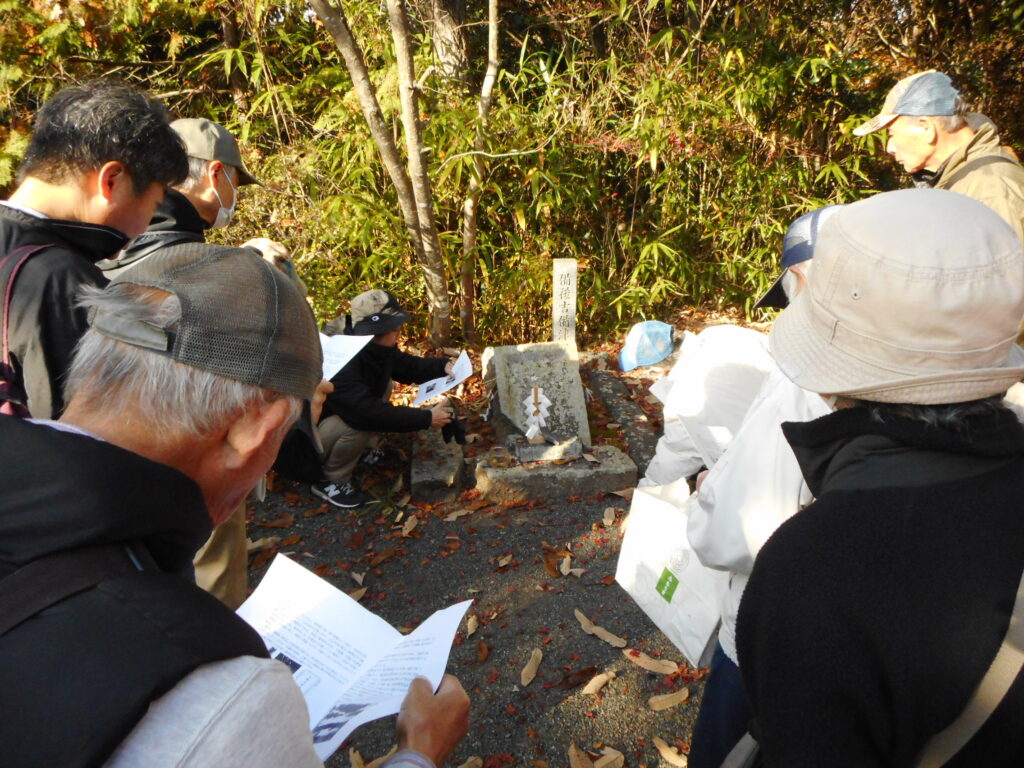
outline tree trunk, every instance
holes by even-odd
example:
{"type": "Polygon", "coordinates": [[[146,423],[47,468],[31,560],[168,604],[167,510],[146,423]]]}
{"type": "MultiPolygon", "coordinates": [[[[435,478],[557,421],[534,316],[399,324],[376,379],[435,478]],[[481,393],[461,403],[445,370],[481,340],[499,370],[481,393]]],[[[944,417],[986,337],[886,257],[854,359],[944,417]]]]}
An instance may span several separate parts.
{"type": "MultiPolygon", "coordinates": [[[[235,1],[231,0],[220,5],[219,10],[221,22],[222,38],[225,47],[229,49],[236,49],[240,47],[240,38],[235,1]]],[[[232,68],[229,78],[229,83],[236,108],[236,118],[249,109],[249,102],[247,97],[245,76],[238,68],[232,68]]]]}
{"type": "Polygon", "coordinates": [[[405,132],[409,172],[416,204],[420,235],[424,253],[423,267],[425,272],[427,293],[431,311],[431,342],[437,346],[449,343],[451,335],[451,304],[449,299],[442,251],[435,218],[435,209],[429,177],[424,160],[421,126],[419,120],[413,56],[411,47],[408,17],[403,0],[386,0],[396,55],[403,126],[405,132]]]}
{"type": "Polygon", "coordinates": [[[478,213],[479,201],[482,194],[482,182],[486,169],[482,153],[486,147],[486,132],[494,85],[498,72],[498,0],[488,0],[488,62],[478,105],[478,118],[474,143],[474,171],[470,179],[468,192],[463,207],[463,244],[460,277],[461,291],[460,318],[463,335],[472,346],[479,346],[475,317],[476,284],[475,273],[478,213]]]}
{"type": "Polygon", "coordinates": [[[463,28],[466,16],[466,0],[431,0],[431,9],[434,28],[432,38],[437,64],[437,70],[443,78],[458,82],[468,91],[470,82],[468,73],[469,67],[463,28]]]}
{"type": "MultiPolygon", "coordinates": [[[[310,0],[311,6],[335,41],[350,74],[372,137],[380,153],[386,169],[394,185],[409,238],[418,262],[424,272],[431,315],[431,340],[438,345],[448,342],[450,334],[450,307],[437,233],[434,228],[435,246],[430,253],[425,246],[414,186],[399,153],[394,139],[379,107],[374,86],[370,80],[362,53],[352,34],[343,11],[334,8],[325,0],[310,0]]],[[[409,153],[411,159],[413,152],[410,144],[409,153]]]]}

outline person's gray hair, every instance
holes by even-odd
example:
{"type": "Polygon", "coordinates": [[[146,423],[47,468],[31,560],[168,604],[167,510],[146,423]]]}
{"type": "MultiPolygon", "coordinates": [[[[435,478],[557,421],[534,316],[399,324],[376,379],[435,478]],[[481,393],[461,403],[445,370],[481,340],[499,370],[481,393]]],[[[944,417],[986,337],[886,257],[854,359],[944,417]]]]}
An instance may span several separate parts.
{"type": "Polygon", "coordinates": [[[204,176],[209,165],[212,161],[191,156],[188,156],[188,175],[182,182],[174,187],[174,188],[183,193],[193,192],[202,186],[204,176]]]}
{"type": "MultiPolygon", "coordinates": [[[[288,427],[298,418],[302,405],[301,399],[293,395],[283,394],[214,374],[176,361],[168,356],[118,341],[90,328],[77,345],[64,390],[66,403],[79,396],[91,412],[113,414],[126,409],[143,413],[155,434],[199,436],[224,425],[255,404],[284,399],[292,406],[288,427]]],[[[94,307],[130,320],[138,320],[171,329],[180,318],[181,310],[178,298],[161,290],[120,283],[103,289],[86,287],[77,304],[88,311],[94,307]]]]}
{"type": "Polygon", "coordinates": [[[968,125],[965,116],[968,110],[966,102],[959,93],[955,96],[954,105],[954,114],[950,115],[934,116],[933,118],[941,129],[947,133],[952,133],[968,125]]]}
{"type": "Polygon", "coordinates": [[[961,403],[933,405],[909,404],[887,404],[858,400],[852,401],[855,406],[866,408],[874,421],[884,423],[895,417],[909,419],[923,423],[931,427],[961,432],[968,428],[970,421],[977,417],[990,416],[1006,408],[1003,402],[1003,394],[982,399],[961,403]]]}

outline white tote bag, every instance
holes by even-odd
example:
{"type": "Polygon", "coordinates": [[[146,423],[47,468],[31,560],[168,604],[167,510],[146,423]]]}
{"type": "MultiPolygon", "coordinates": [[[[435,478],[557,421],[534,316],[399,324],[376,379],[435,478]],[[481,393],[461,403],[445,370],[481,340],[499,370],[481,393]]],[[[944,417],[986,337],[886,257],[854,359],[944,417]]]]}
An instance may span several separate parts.
{"type": "Polygon", "coordinates": [[[691,499],[685,479],[667,485],[635,489],[617,566],[615,579],[695,668],[699,666],[719,623],[721,599],[728,587],[728,573],[704,567],[687,541],[687,508],[691,499]]]}

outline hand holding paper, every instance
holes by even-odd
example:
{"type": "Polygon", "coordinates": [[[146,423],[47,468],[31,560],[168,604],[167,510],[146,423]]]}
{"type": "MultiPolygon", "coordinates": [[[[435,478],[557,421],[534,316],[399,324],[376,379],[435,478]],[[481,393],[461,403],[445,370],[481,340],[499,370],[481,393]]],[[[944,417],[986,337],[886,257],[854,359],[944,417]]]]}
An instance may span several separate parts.
{"type": "Polygon", "coordinates": [[[473,371],[471,362],[466,352],[462,351],[452,367],[450,375],[428,381],[420,385],[417,396],[412,406],[418,406],[430,399],[448,391],[472,375],[473,371]]]}

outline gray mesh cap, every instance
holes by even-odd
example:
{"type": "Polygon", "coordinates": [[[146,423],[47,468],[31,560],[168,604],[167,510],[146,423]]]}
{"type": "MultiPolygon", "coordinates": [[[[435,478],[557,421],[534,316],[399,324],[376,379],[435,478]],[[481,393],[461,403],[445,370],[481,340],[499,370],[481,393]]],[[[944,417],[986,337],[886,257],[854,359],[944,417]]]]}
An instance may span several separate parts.
{"type": "Polygon", "coordinates": [[[181,318],[165,328],[96,311],[90,315],[90,324],[99,332],[123,342],[171,356],[174,360],[218,375],[280,393],[311,399],[322,377],[322,352],[313,313],[295,285],[279,270],[248,249],[191,243],[164,249],[114,279],[111,284],[131,284],[163,290],[176,296],[181,306],[181,318]]]}
{"type": "Polygon", "coordinates": [[[956,105],[958,93],[947,74],[934,70],[928,70],[903,78],[888,93],[880,113],[856,128],[852,133],[859,136],[866,135],[886,127],[901,115],[916,116],[948,116],[956,114],[956,105]]]}

